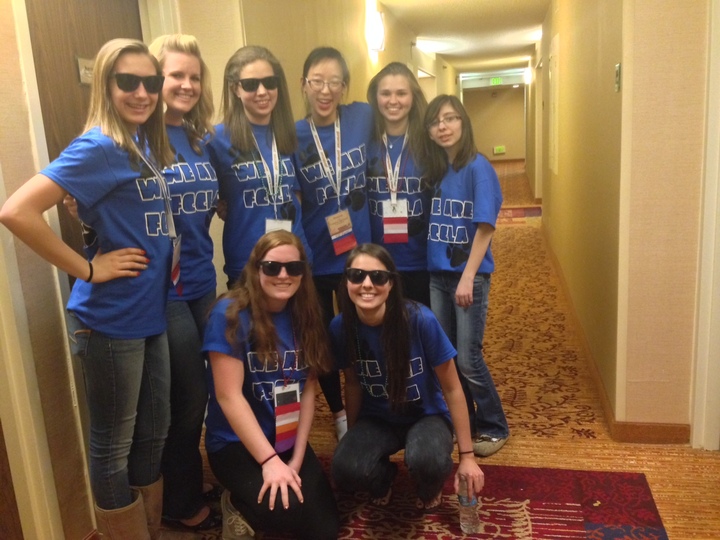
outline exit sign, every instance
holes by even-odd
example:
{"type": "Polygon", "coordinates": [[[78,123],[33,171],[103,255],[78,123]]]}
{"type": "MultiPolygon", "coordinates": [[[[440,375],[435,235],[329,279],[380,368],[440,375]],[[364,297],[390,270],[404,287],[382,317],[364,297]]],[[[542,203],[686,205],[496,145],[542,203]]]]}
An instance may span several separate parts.
{"type": "Polygon", "coordinates": [[[490,80],[490,85],[493,86],[498,85],[502,85],[503,82],[502,77],[492,77],[490,80]]]}

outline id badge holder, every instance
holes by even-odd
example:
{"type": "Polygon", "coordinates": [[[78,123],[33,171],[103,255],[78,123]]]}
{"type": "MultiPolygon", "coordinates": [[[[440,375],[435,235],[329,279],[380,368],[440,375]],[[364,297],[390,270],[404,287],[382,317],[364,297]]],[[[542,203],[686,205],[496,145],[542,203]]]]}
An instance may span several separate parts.
{"type": "Polygon", "coordinates": [[[329,233],[332,239],[335,255],[338,256],[352,249],[357,245],[357,241],[352,230],[352,223],[350,218],[349,211],[346,209],[326,217],[326,221],[329,233]]]}
{"type": "Polygon", "coordinates": [[[179,235],[172,239],[173,250],[171,270],[171,277],[172,283],[180,296],[182,293],[182,284],[180,281],[180,265],[181,243],[181,235],[179,235]]]}
{"type": "Polygon", "coordinates": [[[288,220],[278,219],[273,219],[269,218],[265,220],[265,233],[267,233],[276,230],[284,230],[288,232],[292,232],[292,221],[288,220]]]}
{"type": "Polygon", "coordinates": [[[383,223],[383,239],[384,243],[408,243],[408,203],[407,199],[399,199],[394,204],[389,200],[382,201],[383,223]]]}
{"type": "Polygon", "coordinates": [[[276,386],[274,390],[274,394],[276,433],[275,448],[276,452],[281,453],[290,449],[294,446],[297,435],[297,430],[299,422],[300,406],[300,384],[296,382],[282,386],[276,386]]]}

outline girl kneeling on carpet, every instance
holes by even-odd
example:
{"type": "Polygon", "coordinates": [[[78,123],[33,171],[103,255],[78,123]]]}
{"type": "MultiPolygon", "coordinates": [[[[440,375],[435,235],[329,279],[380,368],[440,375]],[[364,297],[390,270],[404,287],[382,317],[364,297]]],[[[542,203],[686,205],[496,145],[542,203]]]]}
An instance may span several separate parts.
{"type": "Polygon", "coordinates": [[[456,353],[430,308],[404,298],[401,282],[393,259],[384,247],[373,244],[363,244],[353,249],[346,262],[344,279],[338,290],[339,315],[333,319],[330,329],[332,344],[338,367],[344,370],[346,405],[349,427],[347,434],[338,444],[332,462],[332,474],[336,485],[349,491],[368,491],[376,504],[384,505],[389,502],[397,467],[389,457],[405,448],[405,463],[417,488],[418,508],[431,509],[440,504],[443,484],[452,470],[453,427],[456,433],[460,460],[454,483],[457,493],[460,477],[467,478],[468,494],[481,492],[485,478],[474,458],[465,398],[453,359],[456,353]]]}
{"type": "Polygon", "coordinates": [[[318,459],[307,441],[313,417],[318,373],[327,372],[331,364],[321,312],[303,245],[298,237],[283,229],[264,234],[255,245],[236,285],[220,298],[210,314],[203,348],[208,355],[211,370],[209,380],[210,397],[206,422],[206,444],[211,470],[226,489],[222,497],[224,539],[254,539],[254,530],[289,532],[294,538],[318,540],[338,538],[339,519],[333,492],[318,459]]]}

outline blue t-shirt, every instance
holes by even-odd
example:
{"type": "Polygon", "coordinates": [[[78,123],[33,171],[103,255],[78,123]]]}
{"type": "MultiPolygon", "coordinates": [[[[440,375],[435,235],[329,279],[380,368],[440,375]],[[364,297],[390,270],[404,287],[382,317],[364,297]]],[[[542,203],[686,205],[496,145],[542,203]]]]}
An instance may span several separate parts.
{"type": "MultiPolygon", "coordinates": [[[[353,233],[358,244],[371,241],[366,184],[367,149],[372,129],[372,110],[368,104],[357,102],[339,107],[342,156],[340,198],[326,175],[307,119],[299,120],[296,124],[299,147],[294,156],[298,179],[302,190],[303,225],[313,251],[313,274],[318,275],[338,274],[343,272],[347,252],[336,256],[326,219],[342,210],[348,210],[352,224],[353,233]]],[[[334,124],[317,127],[318,136],[335,178],[336,165],[334,124]]]]}
{"type": "Polygon", "coordinates": [[[75,281],[67,307],[88,327],[115,339],[138,339],[162,333],[166,328],[165,310],[170,282],[172,245],[168,235],[164,201],[156,176],[139,160],[131,159],[130,154],[122,149],[96,127],[75,139],[61,154],[41,172],[64,189],[77,200],[79,218],[96,232],[93,242],[84,248],[89,260],[100,250],[105,253],[122,248],[134,247],[145,250],[149,265],[137,277],[119,278],[102,283],[91,284],[79,279],[75,281]]]}
{"type": "MultiPolygon", "coordinates": [[[[451,360],[458,354],[450,342],[431,310],[422,304],[407,304],[410,317],[410,336],[411,350],[410,373],[407,379],[407,404],[404,413],[391,412],[387,389],[387,366],[383,351],[381,337],[382,325],[371,327],[358,322],[359,359],[355,359],[354,368],[362,388],[362,400],[359,417],[378,417],[393,423],[410,424],[425,416],[442,414],[450,421],[450,417],[439,380],[433,369],[451,360]]],[[[333,351],[338,369],[345,369],[351,365],[351,359],[347,358],[342,315],[338,315],[331,321],[330,330],[333,351]]]]}
{"type": "Polygon", "coordinates": [[[421,174],[408,148],[402,149],[402,141],[395,143],[392,148],[387,149],[381,141],[374,141],[369,145],[368,158],[368,180],[367,180],[372,242],[383,246],[390,252],[400,271],[423,271],[427,269],[427,240],[431,191],[423,188],[421,174]],[[383,201],[390,200],[390,192],[388,188],[386,165],[386,150],[389,154],[393,169],[400,158],[398,186],[398,200],[408,200],[408,243],[385,243],[383,224],[383,201]]]}
{"type": "MultiPolygon", "coordinates": [[[[494,227],[502,204],[502,195],[496,172],[487,159],[479,154],[469,164],[457,171],[450,167],[435,191],[431,205],[430,225],[428,237],[428,270],[433,271],[446,271],[462,273],[465,267],[479,223],[487,223],[494,227]]],[[[492,273],[494,269],[494,262],[490,246],[487,250],[477,273],[492,273]]]]}
{"type": "MultiPolygon", "coordinates": [[[[216,128],[216,135],[210,142],[210,155],[218,174],[220,186],[220,197],[227,202],[227,215],[223,230],[224,270],[229,279],[234,280],[240,275],[256,242],[266,232],[266,219],[290,220],[292,232],[300,238],[307,253],[308,260],[312,262],[312,253],[308,245],[303,227],[301,206],[296,193],[300,191],[292,156],[279,154],[280,181],[281,185],[275,197],[270,196],[268,180],[257,148],[250,152],[241,152],[232,145],[224,125],[220,124],[216,128]]],[[[252,129],[263,157],[270,170],[275,174],[272,158],[272,135],[269,127],[252,125],[252,129]]]]}
{"type": "Polygon", "coordinates": [[[180,260],[182,295],[175,286],[170,288],[169,301],[195,300],[216,289],[216,275],[213,263],[213,242],[209,232],[210,224],[216,208],[218,185],[216,173],[210,162],[205,144],[201,145],[202,154],[198,155],[191,147],[185,127],[166,125],[167,131],[175,156],[175,163],[164,172],[170,191],[175,226],[177,233],[182,236],[180,260]]]}
{"type": "MultiPolygon", "coordinates": [[[[294,336],[291,313],[289,308],[271,315],[278,339],[278,358],[283,360],[274,368],[256,360],[257,356],[247,339],[251,323],[249,310],[243,310],[239,312],[238,345],[235,350],[224,336],[227,324],[226,312],[231,300],[223,299],[216,304],[211,313],[206,327],[203,348],[203,352],[219,352],[236,358],[244,364],[244,378],[242,391],[269,442],[275,446],[275,420],[274,389],[289,384],[298,382],[302,393],[308,374],[308,369],[298,367],[297,362],[300,352],[297,347],[294,336]]],[[[241,442],[228,422],[217,400],[210,366],[207,367],[209,398],[206,420],[206,447],[208,452],[217,452],[229,443],[241,442]]]]}

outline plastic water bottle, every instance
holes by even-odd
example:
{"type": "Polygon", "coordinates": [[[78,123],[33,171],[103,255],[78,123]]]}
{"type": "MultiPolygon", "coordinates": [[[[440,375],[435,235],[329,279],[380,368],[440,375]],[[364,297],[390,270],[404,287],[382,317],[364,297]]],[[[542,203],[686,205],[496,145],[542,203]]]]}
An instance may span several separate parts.
{"type": "Polygon", "coordinates": [[[478,501],[474,493],[470,499],[467,494],[467,483],[465,477],[460,477],[458,496],[459,506],[459,510],[460,526],[463,533],[468,534],[481,532],[481,525],[478,513],[478,501]]]}

